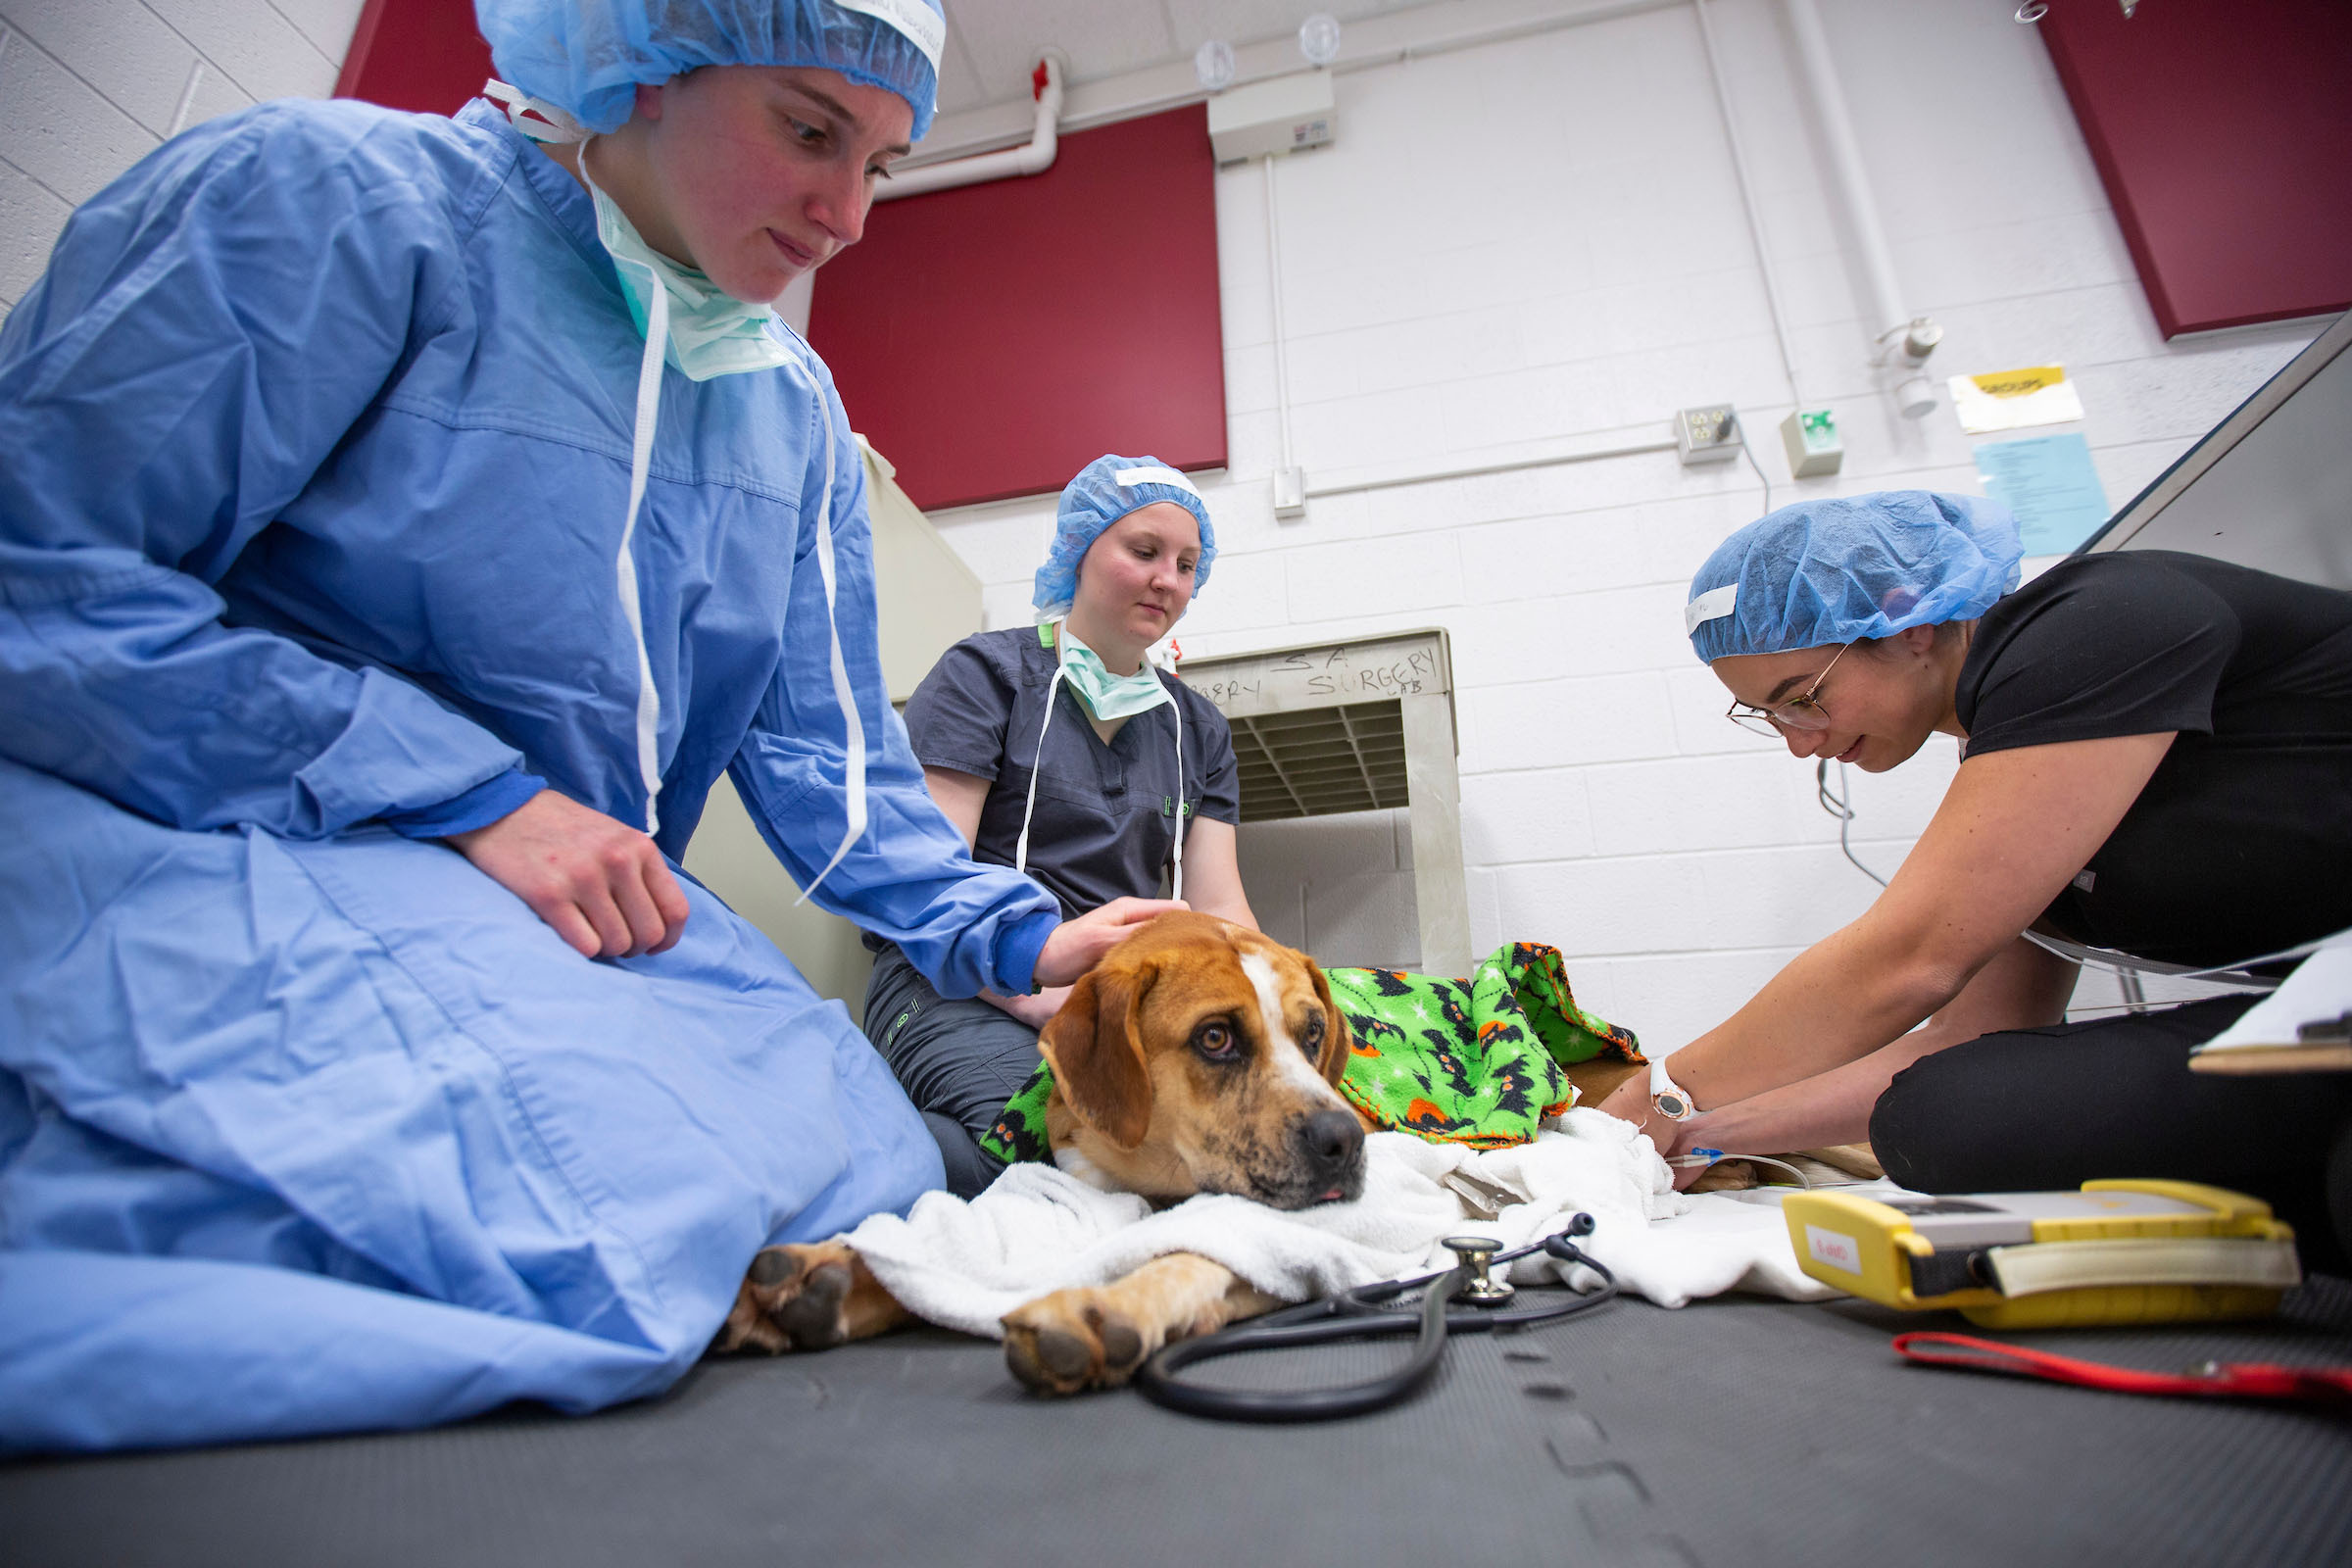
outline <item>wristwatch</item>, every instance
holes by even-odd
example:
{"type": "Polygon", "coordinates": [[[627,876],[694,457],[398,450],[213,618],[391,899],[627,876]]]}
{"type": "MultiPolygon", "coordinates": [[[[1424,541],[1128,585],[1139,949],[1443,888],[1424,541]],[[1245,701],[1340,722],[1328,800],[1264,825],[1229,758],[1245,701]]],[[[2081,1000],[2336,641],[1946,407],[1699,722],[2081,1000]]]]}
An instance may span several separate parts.
{"type": "Polygon", "coordinates": [[[1698,1108],[1690,1094],[1674,1082],[1663,1058],[1651,1060],[1650,1069],[1651,1104],[1656,1113],[1678,1123],[1686,1120],[1697,1112],[1698,1108]]]}

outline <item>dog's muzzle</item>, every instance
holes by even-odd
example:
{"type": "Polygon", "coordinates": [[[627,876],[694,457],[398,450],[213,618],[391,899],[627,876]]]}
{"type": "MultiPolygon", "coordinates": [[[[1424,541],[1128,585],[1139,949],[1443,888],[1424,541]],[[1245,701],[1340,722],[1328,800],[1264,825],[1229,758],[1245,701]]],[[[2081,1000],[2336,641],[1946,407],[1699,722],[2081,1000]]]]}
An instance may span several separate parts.
{"type": "Polygon", "coordinates": [[[1360,1122],[1350,1110],[1325,1108],[1298,1118],[1293,1125],[1291,1137],[1298,1168],[1304,1174],[1309,1203],[1352,1200],[1360,1196],[1364,1173],[1364,1136],[1360,1122]]]}

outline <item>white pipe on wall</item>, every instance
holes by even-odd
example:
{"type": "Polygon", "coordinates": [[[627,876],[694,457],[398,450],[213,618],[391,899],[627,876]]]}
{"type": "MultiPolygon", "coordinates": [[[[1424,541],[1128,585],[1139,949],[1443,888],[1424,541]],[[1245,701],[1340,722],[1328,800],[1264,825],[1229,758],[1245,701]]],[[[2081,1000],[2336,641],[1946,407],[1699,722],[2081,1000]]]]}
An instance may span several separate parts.
{"type": "Polygon", "coordinates": [[[1814,0],[1784,0],[1804,80],[1818,114],[1838,193],[1860,254],[1868,318],[1867,329],[1874,342],[1882,342],[1914,319],[1904,306],[1893,262],[1869,185],[1863,159],[1814,0]]]}
{"type": "Polygon", "coordinates": [[[1437,469],[1410,470],[1305,486],[1305,497],[1314,499],[1470,477],[1486,476],[1556,466],[1675,451],[1679,443],[1670,435],[1661,438],[1640,439],[1437,469]]]}
{"type": "Polygon", "coordinates": [[[1294,496],[1285,490],[1286,483],[1303,484],[1302,477],[1297,475],[1291,406],[1287,369],[1287,345],[1284,304],[1284,281],[1280,246],[1279,214],[1275,167],[1277,156],[1266,156],[1261,160],[1264,166],[1264,190],[1273,356],[1279,421],[1280,451],[1275,478],[1277,515],[1295,512],[1304,499],[1302,492],[1294,496]]]}
{"type": "Polygon", "coordinates": [[[1037,174],[1052,167],[1057,153],[1058,123],[1064,100],[1061,61],[1050,52],[1039,63],[1045,79],[1035,90],[1035,118],[1032,138],[1027,144],[991,153],[911,169],[876,183],[874,200],[880,202],[1003,178],[1037,174]]]}
{"type": "Polygon", "coordinates": [[[1707,0],[1692,0],[1710,77],[1726,132],[1727,143],[1758,265],[1769,313],[1792,401],[1799,411],[1805,407],[1798,381],[1795,359],[1785,323],[1786,317],[1740,137],[1720,65],[1707,0]]]}

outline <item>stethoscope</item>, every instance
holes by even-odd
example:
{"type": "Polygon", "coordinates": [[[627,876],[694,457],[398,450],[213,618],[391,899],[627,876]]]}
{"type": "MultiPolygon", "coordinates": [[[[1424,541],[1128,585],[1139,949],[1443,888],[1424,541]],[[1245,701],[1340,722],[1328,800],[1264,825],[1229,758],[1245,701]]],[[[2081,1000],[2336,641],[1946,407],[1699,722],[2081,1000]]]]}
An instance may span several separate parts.
{"type": "Polygon", "coordinates": [[[1507,1251],[1491,1238],[1468,1236],[1444,1239],[1458,1260],[1450,1269],[1362,1286],[1254,1319],[1207,1336],[1165,1345],[1139,1368],[1131,1381],[1142,1395],[1168,1409],[1215,1419],[1262,1422],[1312,1421],[1368,1413],[1399,1402],[1413,1394],[1437,1367],[1449,1332],[1476,1333],[1551,1321],[1602,1305],[1619,1294],[1613,1272],[1582,1251],[1570,1238],[1591,1235],[1595,1222],[1591,1214],[1579,1211],[1561,1231],[1507,1251]],[[1417,1335],[1411,1355],[1396,1370],[1364,1383],[1292,1392],[1260,1392],[1205,1387],[1181,1381],[1177,1374],[1195,1363],[1246,1351],[1392,1336],[1408,1332],[1417,1335]],[[1505,1310],[1517,1291],[1492,1269],[1537,1252],[1592,1270],[1602,1284],[1558,1305],[1505,1310]],[[1383,1311],[1381,1303],[1427,1286],[1417,1306],[1383,1311]]]}

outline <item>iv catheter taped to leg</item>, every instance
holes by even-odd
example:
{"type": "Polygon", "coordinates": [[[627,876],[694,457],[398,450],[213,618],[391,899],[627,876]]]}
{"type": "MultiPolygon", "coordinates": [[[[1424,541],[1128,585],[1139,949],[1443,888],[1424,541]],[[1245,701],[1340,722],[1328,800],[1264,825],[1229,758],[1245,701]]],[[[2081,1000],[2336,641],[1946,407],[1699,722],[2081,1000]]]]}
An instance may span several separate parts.
{"type": "MultiPolygon", "coordinates": [[[[1737,1288],[1806,1301],[1837,1295],[1799,1270],[1778,1209],[1724,1197],[1688,1198],[1674,1193],[1669,1169],[1631,1125],[1595,1109],[1577,1107],[1526,1145],[1490,1152],[1390,1132],[1368,1135],[1363,1197],[1286,1212],[1230,1195],[1202,1195],[1156,1212],[1143,1197],[1101,1190],[1048,1163],[1016,1163],[974,1200],[927,1194],[906,1218],[877,1215],[844,1237],[892,1297],[921,1319],[973,1334],[1000,1338],[1002,1316],[1056,1289],[1109,1284],[1154,1257],[1185,1251],[1206,1257],[1282,1300],[1295,1301],[1451,1263],[1443,1238],[1467,1233],[1490,1235],[1508,1248],[1539,1239],[1585,1209],[1598,1222],[1583,1249],[1616,1273],[1625,1288],[1668,1307],[1737,1288]]],[[[1523,1283],[1552,1282],[1564,1266],[1538,1253],[1513,1265],[1511,1278],[1523,1283]]]]}

